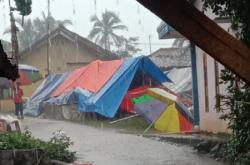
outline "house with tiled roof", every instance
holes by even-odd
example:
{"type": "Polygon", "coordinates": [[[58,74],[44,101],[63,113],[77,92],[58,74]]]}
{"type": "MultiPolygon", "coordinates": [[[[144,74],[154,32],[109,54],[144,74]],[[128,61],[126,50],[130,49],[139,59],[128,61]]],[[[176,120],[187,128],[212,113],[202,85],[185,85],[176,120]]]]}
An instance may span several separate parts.
{"type": "Polygon", "coordinates": [[[157,50],[150,55],[149,56],[150,59],[159,67],[164,71],[166,71],[170,70],[174,68],[180,68],[191,67],[191,62],[190,49],[188,48],[161,48],[157,50]]]}

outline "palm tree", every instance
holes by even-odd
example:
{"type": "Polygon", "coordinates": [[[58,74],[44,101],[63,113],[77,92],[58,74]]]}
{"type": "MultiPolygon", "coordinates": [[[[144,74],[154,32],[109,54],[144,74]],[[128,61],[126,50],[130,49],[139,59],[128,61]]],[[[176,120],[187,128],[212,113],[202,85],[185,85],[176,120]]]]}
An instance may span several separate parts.
{"type": "Polygon", "coordinates": [[[47,18],[44,13],[43,11],[42,14],[42,19],[41,19],[38,17],[37,17],[33,20],[34,30],[35,28],[37,38],[41,38],[44,34],[46,34],[48,30],[47,31],[47,27],[46,23],[47,24],[46,22],[47,18]]]}
{"type": "MultiPolygon", "coordinates": [[[[36,39],[35,31],[34,31],[32,22],[29,18],[28,20],[23,22],[22,30],[19,31],[18,36],[20,47],[20,48],[24,48],[31,45],[36,39]]],[[[18,19],[17,21],[19,24],[22,23],[22,19],[18,19]]]]}
{"type": "Polygon", "coordinates": [[[185,45],[183,44],[187,43],[188,40],[186,38],[182,37],[180,38],[176,38],[173,43],[172,46],[173,47],[179,48],[183,48],[185,45]]]}
{"type": "MultiPolygon", "coordinates": [[[[18,39],[18,40],[20,48],[24,48],[31,44],[31,43],[35,41],[36,37],[36,33],[33,27],[32,20],[30,19],[24,21],[20,18],[18,18],[16,19],[18,32],[17,31],[18,39]]],[[[4,34],[11,33],[10,28],[7,28],[4,32],[4,34]]]]}
{"type": "MultiPolygon", "coordinates": [[[[70,25],[73,23],[71,21],[66,19],[64,20],[56,20],[53,16],[47,17],[43,11],[42,14],[42,19],[38,18],[38,17],[33,20],[33,22],[31,19],[25,20],[22,24],[22,20],[21,18],[17,18],[16,21],[18,25],[18,30],[17,34],[18,36],[18,40],[20,44],[20,48],[23,49],[29,46],[35,41],[43,36],[48,32],[47,25],[47,21],[49,21],[50,30],[53,30],[59,26],[63,26],[70,25]]],[[[7,28],[3,34],[10,33],[10,28],[7,28]]]]}
{"type": "Polygon", "coordinates": [[[128,30],[128,28],[124,25],[121,24],[121,21],[119,17],[113,12],[109,11],[104,11],[106,12],[102,13],[102,17],[101,20],[95,15],[91,17],[90,21],[93,23],[93,27],[88,36],[90,39],[95,40],[95,42],[102,46],[107,50],[110,50],[111,45],[113,44],[118,45],[123,41],[123,37],[120,36],[116,34],[116,31],[123,30],[128,30]]]}
{"type": "Polygon", "coordinates": [[[180,49],[178,50],[182,52],[181,53],[185,54],[189,54],[188,52],[192,51],[190,50],[191,44],[189,40],[188,40],[184,37],[180,38],[176,38],[173,43],[172,46],[172,47],[180,49]]]}
{"type": "Polygon", "coordinates": [[[141,49],[137,48],[138,44],[139,37],[129,37],[128,39],[124,37],[122,38],[124,39],[120,41],[122,41],[118,46],[117,44],[118,48],[118,51],[116,52],[118,55],[123,57],[135,55],[137,53],[141,51],[141,49]]]}
{"type": "Polygon", "coordinates": [[[44,34],[48,33],[48,26],[47,26],[49,22],[49,29],[52,30],[56,29],[59,26],[63,26],[72,25],[72,21],[67,19],[63,20],[57,20],[52,16],[47,17],[43,11],[42,13],[42,18],[37,17],[37,18],[33,20],[33,24],[35,29],[37,33],[36,37],[37,36],[39,38],[43,36],[44,34]]]}

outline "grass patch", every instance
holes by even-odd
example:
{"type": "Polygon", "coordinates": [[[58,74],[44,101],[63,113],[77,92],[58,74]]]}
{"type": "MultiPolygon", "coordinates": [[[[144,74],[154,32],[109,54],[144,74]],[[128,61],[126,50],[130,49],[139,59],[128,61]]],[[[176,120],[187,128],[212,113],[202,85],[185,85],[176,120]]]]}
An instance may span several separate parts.
{"type": "MultiPolygon", "coordinates": [[[[110,124],[111,121],[114,121],[119,119],[120,118],[115,118],[111,120],[109,119],[94,119],[96,120],[90,119],[85,119],[83,123],[85,125],[91,126],[96,128],[100,128],[115,129],[119,131],[120,132],[128,133],[139,134],[143,133],[144,131],[149,125],[141,116],[136,116],[138,117],[131,118],[126,120],[120,121],[116,123],[110,124]]],[[[148,133],[154,133],[158,132],[152,127],[152,128],[148,130],[148,133]]]]}

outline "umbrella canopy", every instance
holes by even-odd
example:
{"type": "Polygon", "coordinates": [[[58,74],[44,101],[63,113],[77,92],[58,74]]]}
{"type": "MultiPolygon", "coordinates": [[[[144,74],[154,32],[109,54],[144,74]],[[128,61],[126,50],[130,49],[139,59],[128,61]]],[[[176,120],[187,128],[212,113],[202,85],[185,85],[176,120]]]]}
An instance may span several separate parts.
{"type": "Polygon", "coordinates": [[[155,99],[151,99],[153,100],[148,100],[148,101],[137,104],[135,104],[135,111],[139,114],[143,116],[149,124],[154,123],[165,110],[167,106],[167,104],[155,99]]]}
{"type": "Polygon", "coordinates": [[[167,107],[167,108],[156,121],[154,125],[154,127],[162,132],[176,133],[183,132],[188,132],[192,131],[192,123],[186,117],[185,118],[181,112],[176,109],[176,107],[175,103],[167,107]]]}
{"type": "MultiPolygon", "coordinates": [[[[17,82],[19,82],[21,86],[27,85],[31,85],[31,84],[36,82],[42,79],[42,77],[38,69],[32,66],[23,64],[19,64],[18,67],[19,76],[20,76],[17,80],[17,82]]],[[[11,86],[11,81],[10,81],[6,78],[0,77],[0,87],[3,88],[7,88],[11,86]]]]}
{"type": "Polygon", "coordinates": [[[147,94],[143,95],[137,98],[133,98],[132,101],[134,104],[139,104],[155,99],[153,97],[147,94]]]}
{"type": "Polygon", "coordinates": [[[19,70],[28,71],[33,71],[36,72],[34,71],[39,72],[39,68],[38,70],[36,67],[24,64],[19,64],[18,67],[19,70]]]}
{"type": "Polygon", "coordinates": [[[33,66],[23,64],[19,64],[18,66],[20,78],[16,81],[20,83],[20,85],[24,86],[25,85],[31,85],[31,84],[36,82],[42,79],[42,77],[39,71],[39,69],[38,69],[33,66]]]}
{"type": "Polygon", "coordinates": [[[176,97],[169,93],[160,89],[156,88],[148,88],[147,90],[147,94],[144,95],[137,98],[133,98],[132,101],[134,104],[135,111],[143,117],[144,117],[146,121],[150,124],[154,125],[154,128],[162,132],[177,133],[184,132],[188,132],[192,131],[192,118],[190,114],[186,110],[179,106],[176,106],[177,102],[176,97]]]}

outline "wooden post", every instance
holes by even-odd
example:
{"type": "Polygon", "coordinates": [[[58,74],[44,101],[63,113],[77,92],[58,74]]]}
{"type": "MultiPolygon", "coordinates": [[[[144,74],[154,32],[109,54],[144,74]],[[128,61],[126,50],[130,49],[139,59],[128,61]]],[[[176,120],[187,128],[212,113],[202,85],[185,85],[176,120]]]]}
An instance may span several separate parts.
{"type": "Polygon", "coordinates": [[[49,22],[50,18],[50,0],[47,1],[48,5],[48,9],[47,20],[47,41],[46,46],[47,50],[46,54],[47,52],[47,76],[51,75],[50,74],[50,62],[49,47],[50,47],[49,44],[50,30],[50,26],[49,22]]]}
{"type": "Polygon", "coordinates": [[[19,50],[17,36],[16,31],[17,33],[17,28],[15,24],[15,20],[13,14],[13,8],[11,6],[10,0],[9,1],[10,18],[11,28],[11,36],[12,52],[12,59],[14,60],[14,64],[15,63],[18,65],[19,50]]]}

